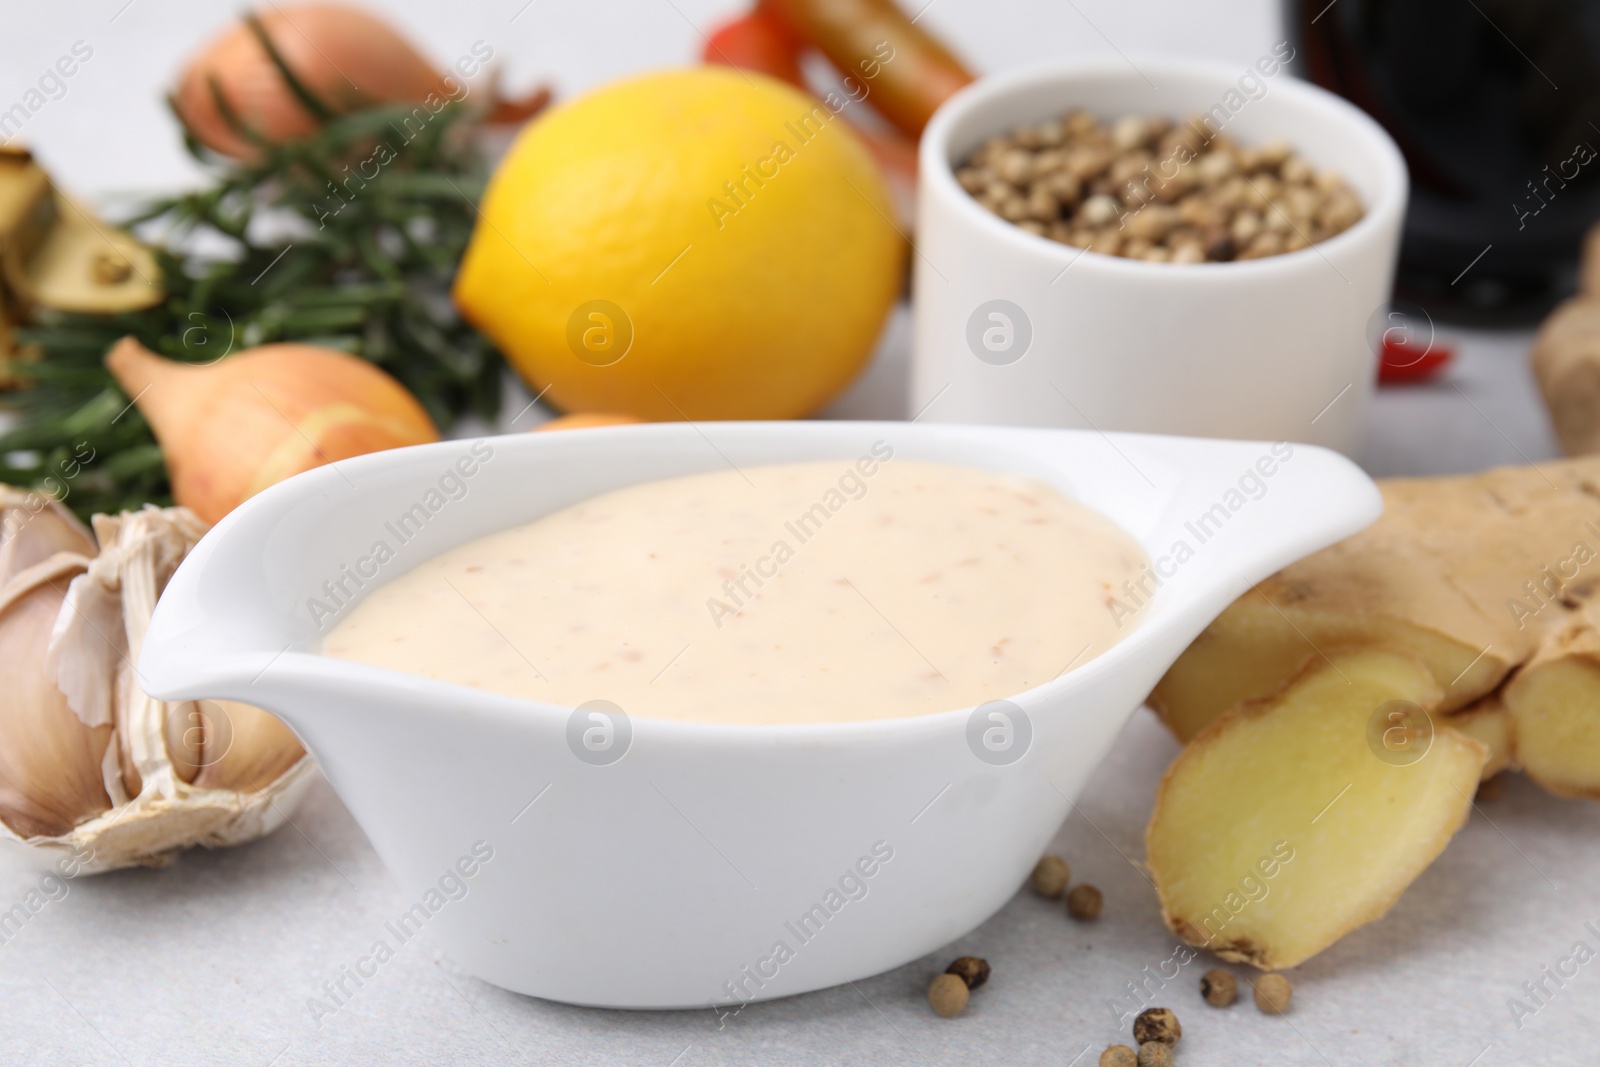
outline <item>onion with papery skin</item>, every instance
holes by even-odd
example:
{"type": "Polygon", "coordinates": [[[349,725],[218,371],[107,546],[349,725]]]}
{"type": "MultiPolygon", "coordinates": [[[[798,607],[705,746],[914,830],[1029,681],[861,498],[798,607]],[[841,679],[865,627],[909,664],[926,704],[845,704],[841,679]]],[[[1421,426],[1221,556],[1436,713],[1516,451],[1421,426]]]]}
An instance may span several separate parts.
{"type": "MultiPolygon", "coordinates": [[[[258,23],[295,77],[319,100],[337,112],[387,102],[421,102],[434,93],[441,100],[461,95],[461,82],[444,77],[388,23],[359,9],[335,4],[270,5],[258,14],[258,23]]],[[[252,143],[233,129],[217,103],[217,93],[240,123],[270,143],[308,137],[320,124],[320,118],[294,94],[249,24],[241,22],[208,43],[183,71],[172,99],[180,118],[202,143],[224,155],[247,160],[255,154],[252,143]]]]}
{"type": "Polygon", "coordinates": [[[419,402],[392,378],[368,362],[343,352],[303,344],[274,344],[240,352],[208,365],[192,365],[165,359],[126,336],[107,353],[106,364],[149,423],[163,453],[176,501],[213,524],[244,500],[286,477],[338,460],[377,451],[438,440],[438,432],[419,402]]]}

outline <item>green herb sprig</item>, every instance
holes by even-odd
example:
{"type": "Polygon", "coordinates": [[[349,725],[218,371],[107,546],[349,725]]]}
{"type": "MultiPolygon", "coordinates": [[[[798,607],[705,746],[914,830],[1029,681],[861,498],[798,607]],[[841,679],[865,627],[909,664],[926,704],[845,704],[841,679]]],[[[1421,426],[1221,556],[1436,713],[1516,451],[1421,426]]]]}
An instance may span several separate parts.
{"type": "MultiPolygon", "coordinates": [[[[185,146],[214,176],[205,188],[149,203],[126,224],[161,236],[156,252],[166,299],[149,310],[109,315],[42,313],[38,322],[17,331],[19,342],[36,348],[39,360],[23,367],[29,386],[0,400],[19,414],[12,430],[0,435],[0,481],[44,488],[84,516],[171,501],[166,472],[151,430],[101,363],[109,346],[124,334],[173,359],[205,364],[255,345],[289,340],[347,350],[382,367],[412,392],[442,428],[471,412],[491,420],[499,409],[503,360],[491,343],[457,316],[448,291],[474,225],[488,167],[473,137],[481,111],[450,101],[435,110],[423,105],[381,105],[340,112],[318,102],[324,123],[313,137],[274,145],[250,133],[213,86],[220,113],[259,148],[247,164],[215,156],[185,128],[185,146]]],[[[267,43],[274,60],[297,97],[314,100],[267,43]]]]}

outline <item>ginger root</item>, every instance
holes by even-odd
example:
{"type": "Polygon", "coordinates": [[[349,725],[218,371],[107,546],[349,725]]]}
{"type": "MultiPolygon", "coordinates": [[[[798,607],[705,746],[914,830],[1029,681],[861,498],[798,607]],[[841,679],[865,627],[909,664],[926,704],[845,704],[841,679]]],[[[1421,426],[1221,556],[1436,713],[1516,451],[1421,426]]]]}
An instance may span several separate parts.
{"type": "Polygon", "coordinates": [[[1531,365],[1561,447],[1568,456],[1600,452],[1600,224],[1587,233],[1581,253],[1577,295],[1557,306],[1542,324],[1532,348],[1531,365]]]}
{"type": "MultiPolygon", "coordinates": [[[[1238,599],[1194,641],[1159,683],[1149,701],[1179,738],[1188,740],[1240,701],[1264,698],[1283,686],[1304,664],[1336,646],[1363,644],[1408,651],[1420,658],[1442,690],[1439,712],[1458,712],[1495,693],[1516,668],[1530,664],[1585,616],[1585,605],[1600,592],[1600,456],[1520,468],[1503,468],[1463,477],[1388,480],[1382,486],[1387,511],[1368,529],[1284,569],[1238,599]]],[[[1522,733],[1549,719],[1511,708],[1514,737],[1500,744],[1485,736],[1498,761],[1508,765],[1523,748],[1522,733]]],[[[1592,687],[1565,688],[1567,707],[1575,700],[1600,717],[1600,676],[1592,687]]],[[[1473,726],[1489,730],[1487,704],[1473,726]]],[[[1600,752],[1587,759],[1600,780],[1600,752]]]]}
{"type": "Polygon", "coordinates": [[[1580,455],[1600,452],[1600,297],[1584,295],[1563,302],[1545,320],[1537,334],[1532,352],[1532,366],[1559,442],[1566,455],[1580,455]]]}
{"type": "Polygon", "coordinates": [[[1228,959],[1269,970],[1293,966],[1320,951],[1356,927],[1379,918],[1442,850],[1466,818],[1489,751],[1482,743],[1454,730],[1436,712],[1444,694],[1428,666],[1412,653],[1370,648],[1337,650],[1315,660],[1271,699],[1244,704],[1225,714],[1185,747],[1163,778],[1146,835],[1147,857],[1168,928],[1186,941],[1228,959]]]}
{"type": "Polygon", "coordinates": [[[1487,696],[1465,709],[1446,715],[1441,722],[1484,745],[1487,752],[1487,760],[1482,771],[1482,778],[1486,780],[1505,771],[1520,769],[1515,748],[1515,723],[1502,695],[1497,692],[1487,696]]]}
{"type": "Polygon", "coordinates": [[[1600,632],[1584,611],[1549,638],[1536,656],[1514,676],[1504,689],[1503,699],[1512,719],[1516,760],[1527,775],[1548,790],[1559,795],[1600,799],[1600,632]]]}

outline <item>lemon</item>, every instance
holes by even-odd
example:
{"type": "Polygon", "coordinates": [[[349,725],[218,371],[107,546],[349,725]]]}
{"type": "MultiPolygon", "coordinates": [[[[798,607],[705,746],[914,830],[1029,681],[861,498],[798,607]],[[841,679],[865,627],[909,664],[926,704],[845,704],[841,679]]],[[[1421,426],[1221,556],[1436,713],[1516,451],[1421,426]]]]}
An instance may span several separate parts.
{"type": "Polygon", "coordinates": [[[558,108],[523,130],[493,176],[455,284],[454,297],[466,318],[495,341],[531,387],[565,410],[616,412],[653,420],[794,418],[812,413],[847,385],[868,359],[900,287],[906,243],[895,227],[889,193],[864,145],[827,105],[759,74],[706,67],[656,73],[612,84],[558,108]]]}

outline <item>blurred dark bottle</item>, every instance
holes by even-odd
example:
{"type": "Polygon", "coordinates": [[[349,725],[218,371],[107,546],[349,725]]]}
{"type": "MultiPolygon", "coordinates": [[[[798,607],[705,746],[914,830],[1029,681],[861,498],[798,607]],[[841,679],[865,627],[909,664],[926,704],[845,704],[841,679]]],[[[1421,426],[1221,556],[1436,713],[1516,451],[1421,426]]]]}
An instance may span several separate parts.
{"type": "Polygon", "coordinates": [[[1572,290],[1581,236],[1600,216],[1600,0],[1287,0],[1287,25],[1297,48],[1298,73],[1356,103],[1389,130],[1407,159],[1412,183],[1396,291],[1438,313],[1483,324],[1532,319],[1572,290]]]}

